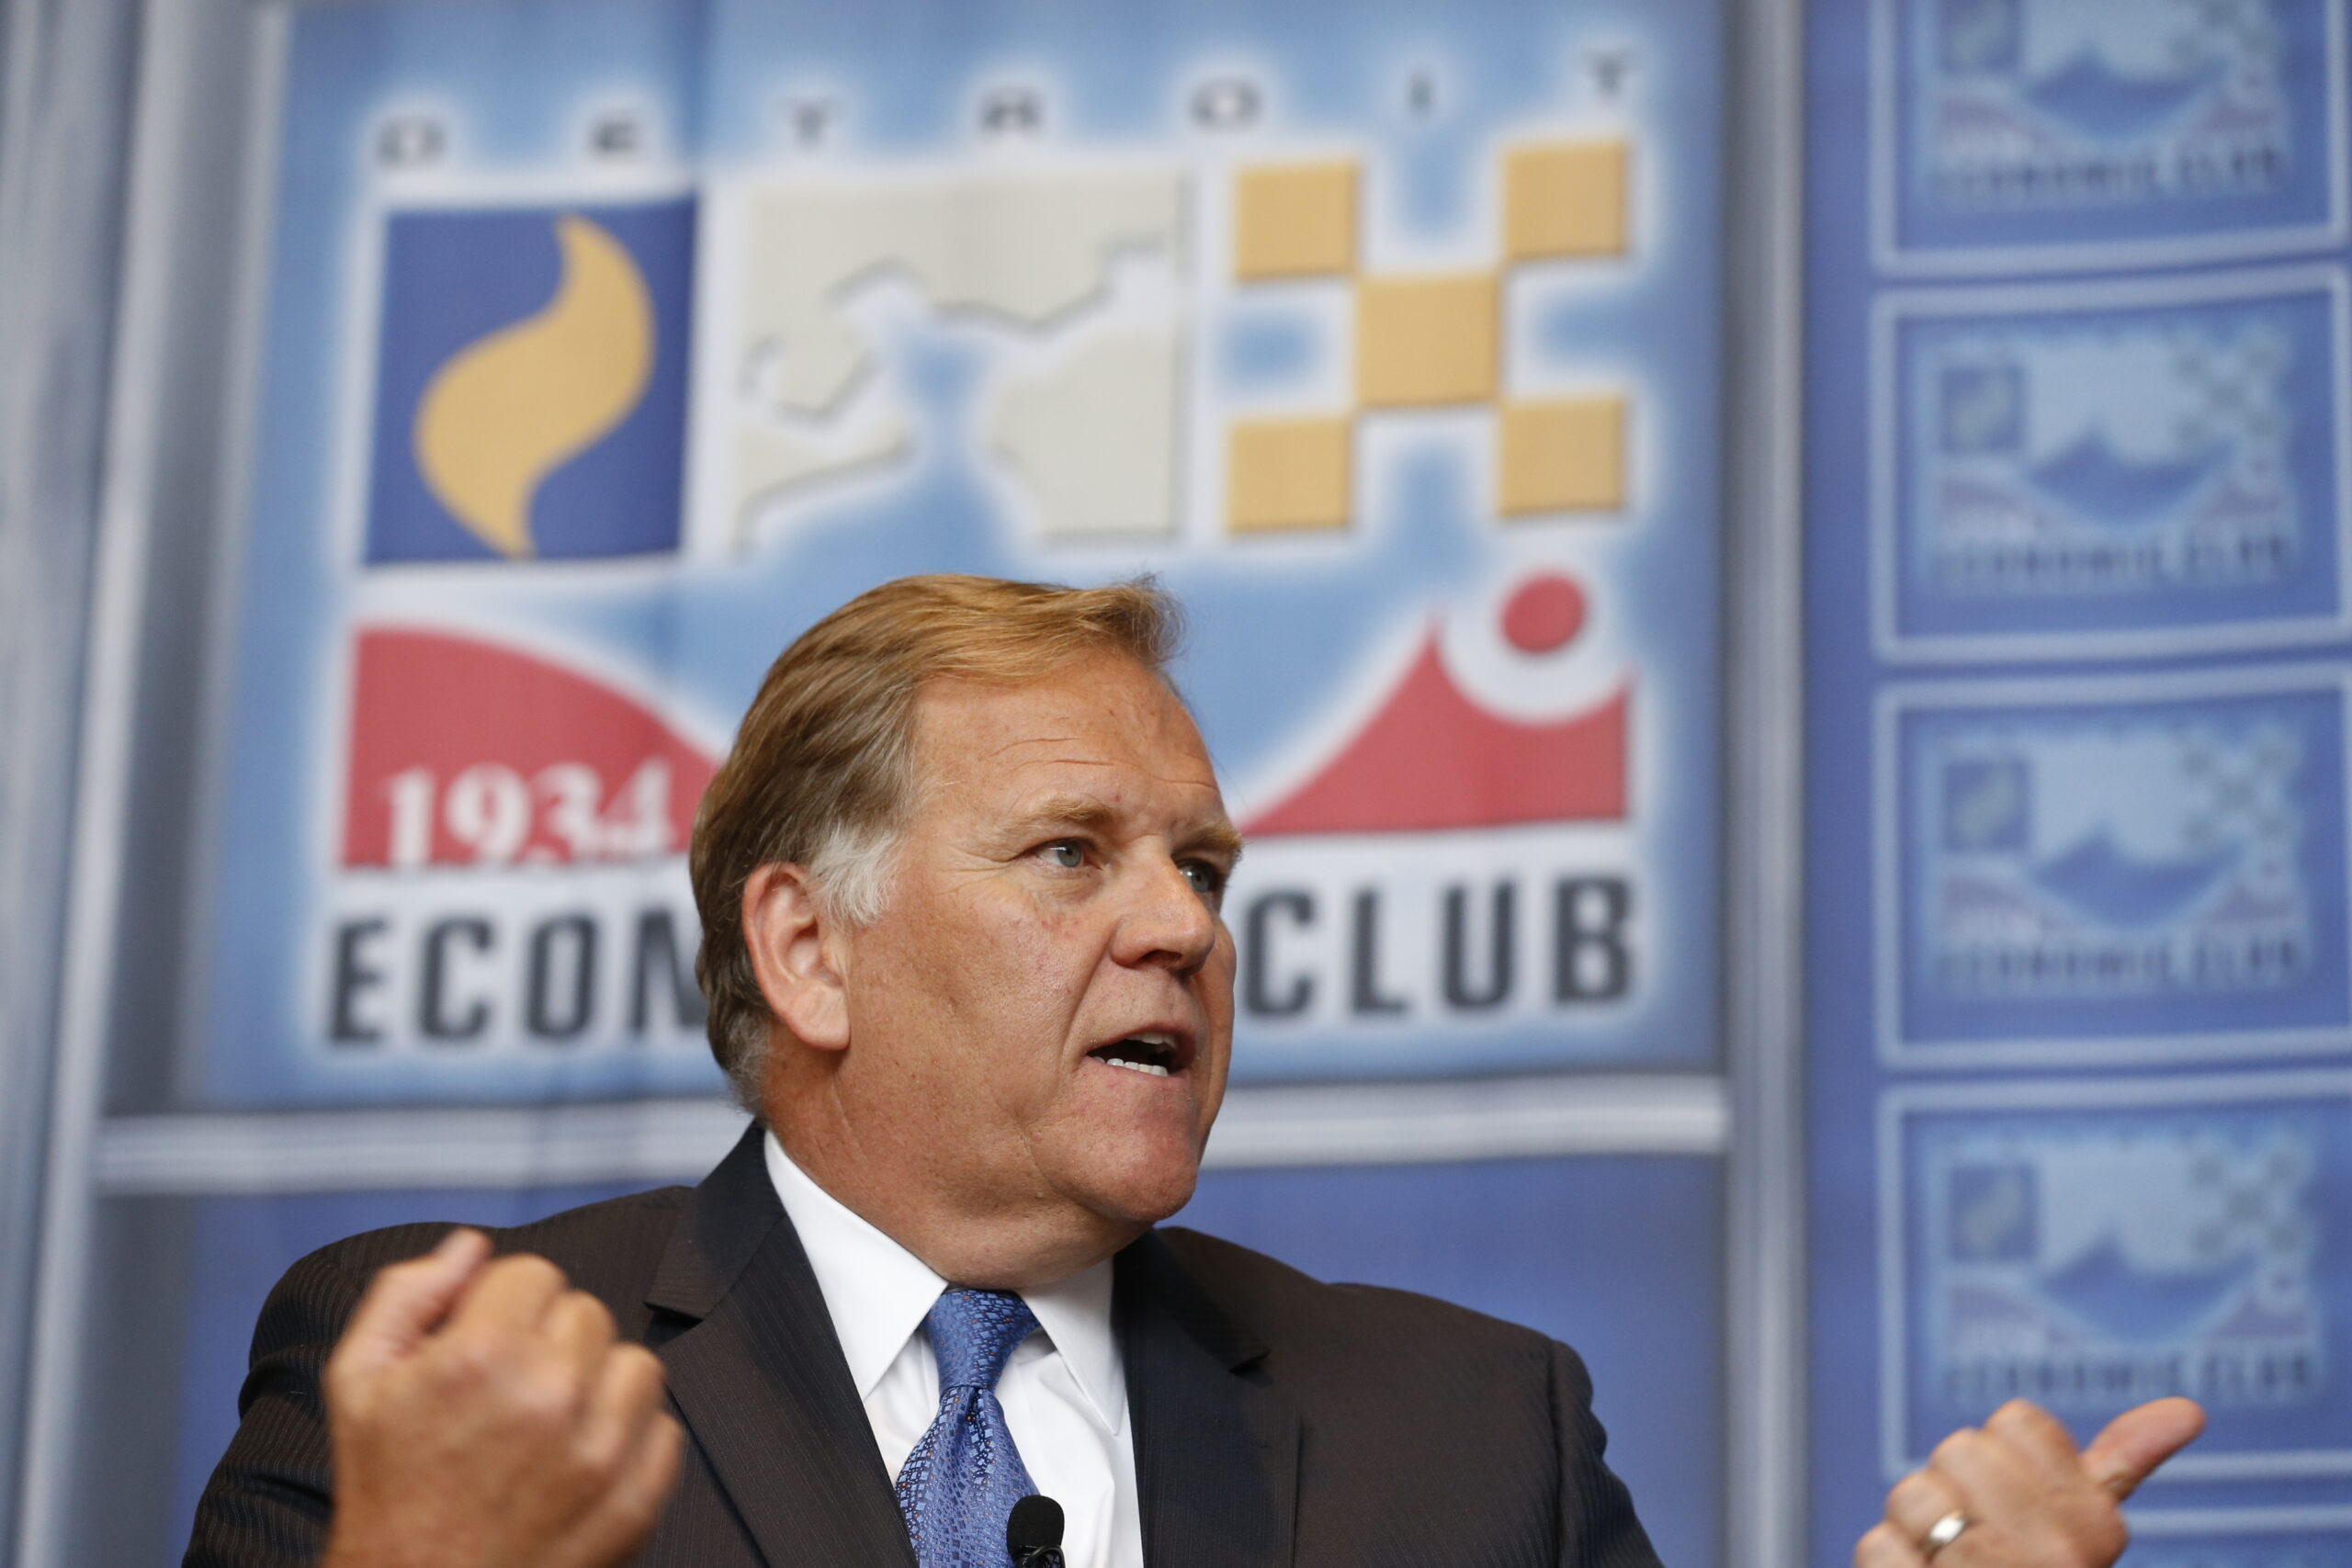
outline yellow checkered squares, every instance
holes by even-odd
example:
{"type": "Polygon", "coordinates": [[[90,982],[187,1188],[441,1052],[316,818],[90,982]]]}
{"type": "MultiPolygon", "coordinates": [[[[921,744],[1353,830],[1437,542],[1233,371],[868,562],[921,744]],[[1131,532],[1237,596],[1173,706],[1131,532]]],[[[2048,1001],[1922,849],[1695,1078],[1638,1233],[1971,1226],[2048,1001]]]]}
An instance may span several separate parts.
{"type": "Polygon", "coordinates": [[[1624,503],[1625,401],[1621,395],[1610,394],[1506,403],[1498,412],[1498,507],[1504,516],[1515,518],[1563,512],[1602,512],[1621,510],[1624,503]]]}
{"type": "Polygon", "coordinates": [[[1238,421],[1230,428],[1227,457],[1227,529],[1233,533],[1338,529],[1346,527],[1351,513],[1352,442],[1350,421],[1344,416],[1310,417],[1238,421]]]}
{"type": "Polygon", "coordinates": [[[1364,408],[1418,407],[1485,401],[1496,396],[1498,382],[1499,288],[1494,273],[1363,278],[1356,289],[1356,385],[1358,403],[1364,408]]]}
{"type": "Polygon", "coordinates": [[[1621,139],[1537,143],[1513,148],[1505,154],[1504,178],[1505,254],[1510,262],[1624,254],[1627,248],[1627,146],[1621,139]]]}
{"type": "Polygon", "coordinates": [[[1508,146],[1499,158],[1499,229],[1475,255],[1493,265],[1449,274],[1385,274],[1366,257],[1360,162],[1345,155],[1238,167],[1232,186],[1232,265],[1238,285],[1323,279],[1316,308],[1339,306],[1352,312],[1353,384],[1343,407],[1331,412],[1318,383],[1313,414],[1263,412],[1234,422],[1227,430],[1226,527],[1230,534],[1276,535],[1345,530],[1353,506],[1354,426],[1368,416],[1383,424],[1417,411],[1473,410],[1493,420],[1493,491],[1498,520],[1517,523],[1627,510],[1629,399],[1621,391],[1531,398],[1510,395],[1507,384],[1530,380],[1530,367],[1507,361],[1505,308],[1513,280],[1558,262],[1626,257],[1630,248],[1631,145],[1623,136],[1561,134],[1508,146]]]}
{"type": "Polygon", "coordinates": [[[1238,281],[1250,282],[1350,274],[1356,264],[1358,166],[1353,159],[1244,168],[1237,178],[1234,220],[1234,271],[1238,281]]]}

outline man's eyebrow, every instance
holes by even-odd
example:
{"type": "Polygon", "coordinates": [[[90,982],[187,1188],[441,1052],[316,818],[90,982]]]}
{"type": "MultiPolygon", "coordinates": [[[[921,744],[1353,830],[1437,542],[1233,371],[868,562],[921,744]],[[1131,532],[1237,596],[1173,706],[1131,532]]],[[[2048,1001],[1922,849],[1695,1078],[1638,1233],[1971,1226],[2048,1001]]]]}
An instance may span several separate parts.
{"type": "Polygon", "coordinates": [[[1114,820],[1117,814],[1110,805],[1096,798],[1078,794],[1059,793],[1040,798],[1023,810],[1015,820],[1021,829],[1034,829],[1053,827],[1100,829],[1114,820]]]}
{"type": "Polygon", "coordinates": [[[1231,863],[1238,863],[1244,852],[1244,837],[1229,819],[1221,816],[1188,837],[1187,846],[1220,853],[1231,863]]]}
{"type": "MultiPolygon", "coordinates": [[[[1035,801],[1015,818],[1015,829],[1024,832],[1066,828],[1100,830],[1113,825],[1120,815],[1114,807],[1095,797],[1073,793],[1056,793],[1035,801]]],[[[1209,851],[1237,861],[1244,850],[1242,836],[1229,820],[1221,815],[1182,835],[1186,849],[1209,851]]]]}

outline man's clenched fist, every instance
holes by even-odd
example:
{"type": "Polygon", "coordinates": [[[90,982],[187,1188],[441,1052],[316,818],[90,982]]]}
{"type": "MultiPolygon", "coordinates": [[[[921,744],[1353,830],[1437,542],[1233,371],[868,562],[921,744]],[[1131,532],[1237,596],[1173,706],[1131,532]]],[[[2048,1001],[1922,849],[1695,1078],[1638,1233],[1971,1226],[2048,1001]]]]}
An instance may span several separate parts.
{"type": "Polygon", "coordinates": [[[643,1346],[616,1343],[614,1321],[599,1301],[569,1288],[560,1270],[540,1258],[516,1255],[488,1263],[489,1243],[479,1232],[457,1229],[429,1256],[385,1269],[373,1281],[324,1371],[337,1501],[324,1568],[606,1568],[626,1562],[650,1534],[678,1472],[683,1432],[664,1408],[662,1367],[643,1346]]]}

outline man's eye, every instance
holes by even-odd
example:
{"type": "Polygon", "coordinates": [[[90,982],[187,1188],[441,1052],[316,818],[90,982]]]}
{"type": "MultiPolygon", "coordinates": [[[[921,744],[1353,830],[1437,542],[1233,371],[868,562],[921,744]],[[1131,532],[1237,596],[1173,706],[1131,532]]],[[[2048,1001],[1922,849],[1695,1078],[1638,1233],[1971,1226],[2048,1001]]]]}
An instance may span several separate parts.
{"type": "Polygon", "coordinates": [[[1196,891],[1205,897],[1214,898],[1222,894],[1227,880],[1226,871],[1212,863],[1198,860],[1182,863],[1182,871],[1196,891]]]}
{"type": "Polygon", "coordinates": [[[1065,869],[1079,869],[1084,864],[1084,851],[1082,846],[1072,840],[1062,840],[1046,845],[1043,852],[1051,863],[1065,869]]]}

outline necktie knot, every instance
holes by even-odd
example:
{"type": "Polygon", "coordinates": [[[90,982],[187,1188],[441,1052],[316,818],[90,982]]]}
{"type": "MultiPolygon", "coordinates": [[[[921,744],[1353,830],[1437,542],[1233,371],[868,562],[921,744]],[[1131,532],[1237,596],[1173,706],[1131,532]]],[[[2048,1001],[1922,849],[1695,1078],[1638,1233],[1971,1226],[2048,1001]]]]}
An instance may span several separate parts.
{"type": "Polygon", "coordinates": [[[943,1292],[924,1319],[937,1364],[942,1394],[957,1388],[993,1390],[1012,1351],[1039,1325],[1030,1309],[1016,1293],[950,1286],[943,1292]]]}

